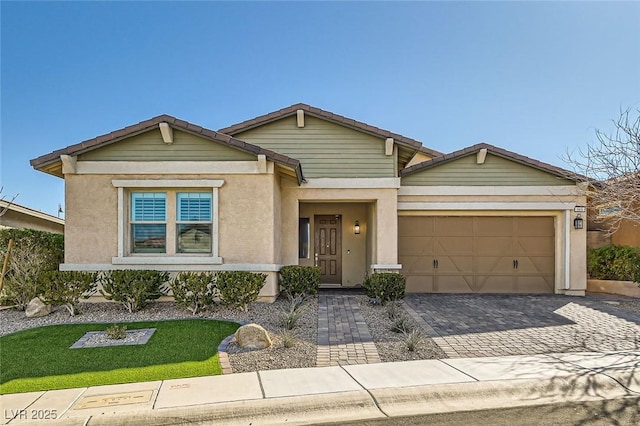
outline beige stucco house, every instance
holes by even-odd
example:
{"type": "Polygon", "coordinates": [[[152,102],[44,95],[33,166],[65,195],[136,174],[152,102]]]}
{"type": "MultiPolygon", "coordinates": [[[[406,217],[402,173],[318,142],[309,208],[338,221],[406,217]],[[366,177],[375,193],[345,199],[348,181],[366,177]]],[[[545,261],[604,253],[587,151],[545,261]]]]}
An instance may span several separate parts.
{"type": "Polygon", "coordinates": [[[264,301],[277,297],[277,272],[282,265],[320,265],[323,287],[351,287],[360,285],[366,274],[376,271],[397,271],[406,274],[409,292],[526,292],[583,295],[586,287],[586,230],[573,227],[574,207],[586,205],[581,192],[563,170],[484,143],[445,155],[425,147],[416,140],[304,104],[298,104],[216,131],[164,115],[44,155],[31,161],[33,168],[65,179],[66,199],[65,270],[100,270],[134,268],[172,270],[246,270],[269,274],[261,295],[264,301]]]}
{"type": "Polygon", "coordinates": [[[14,201],[6,200],[0,200],[0,213],[5,212],[0,215],[0,229],[7,228],[14,228],[21,229],[23,228],[62,234],[64,233],[64,219],[59,218],[18,204],[14,201]]]}

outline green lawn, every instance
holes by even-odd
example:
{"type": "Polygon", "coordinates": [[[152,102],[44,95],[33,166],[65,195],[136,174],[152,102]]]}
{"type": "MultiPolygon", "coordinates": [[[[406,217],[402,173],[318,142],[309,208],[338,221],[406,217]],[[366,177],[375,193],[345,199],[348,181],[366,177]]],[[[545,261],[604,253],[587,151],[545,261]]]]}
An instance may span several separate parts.
{"type": "Polygon", "coordinates": [[[155,332],[145,345],[68,349],[71,345],[88,331],[101,331],[113,324],[77,324],[48,326],[23,331],[0,337],[0,394],[137,382],[221,374],[217,351],[218,344],[238,328],[238,324],[222,321],[194,319],[186,320],[123,323],[129,330],[145,328],[156,328],[155,332]]]}

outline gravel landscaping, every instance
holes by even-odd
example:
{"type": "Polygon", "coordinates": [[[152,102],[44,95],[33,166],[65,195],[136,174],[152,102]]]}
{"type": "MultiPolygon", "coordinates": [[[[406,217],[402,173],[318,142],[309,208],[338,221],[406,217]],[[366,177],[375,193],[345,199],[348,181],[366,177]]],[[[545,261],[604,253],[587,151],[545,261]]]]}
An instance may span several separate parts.
{"type": "MultiPolygon", "coordinates": [[[[41,318],[26,318],[24,312],[7,309],[0,311],[0,336],[26,329],[55,324],[88,323],[107,323],[199,318],[224,319],[245,323],[256,322],[269,331],[273,342],[272,347],[262,350],[245,350],[233,343],[229,344],[227,350],[234,373],[261,370],[306,367],[315,367],[318,316],[317,299],[313,298],[304,302],[304,311],[293,330],[285,332],[283,325],[283,317],[289,306],[289,301],[282,297],[272,304],[253,303],[247,313],[223,306],[216,306],[194,316],[185,309],[179,308],[172,302],[154,302],[140,312],[130,313],[117,303],[80,303],[80,315],[71,318],[63,307],[55,308],[51,314],[41,318]]],[[[443,358],[447,357],[438,346],[423,333],[414,351],[407,350],[404,334],[391,331],[392,323],[386,307],[373,305],[365,295],[354,295],[358,300],[361,312],[369,328],[382,362],[443,358]]],[[[640,313],[640,299],[624,298],[612,296],[588,296],[581,300],[596,308],[621,311],[633,315],[640,313]]],[[[400,310],[410,328],[418,328],[416,322],[400,310]]],[[[103,325],[95,331],[104,330],[103,325]]]]}

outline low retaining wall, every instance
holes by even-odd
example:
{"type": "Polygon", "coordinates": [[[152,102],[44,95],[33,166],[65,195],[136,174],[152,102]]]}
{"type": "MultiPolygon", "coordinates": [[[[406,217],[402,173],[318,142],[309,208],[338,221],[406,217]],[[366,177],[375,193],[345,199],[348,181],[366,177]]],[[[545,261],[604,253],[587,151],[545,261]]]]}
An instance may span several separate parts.
{"type": "Polygon", "coordinates": [[[626,296],[640,298],[640,287],[638,284],[631,281],[623,281],[601,280],[587,279],[587,290],[588,292],[613,294],[626,296]]]}

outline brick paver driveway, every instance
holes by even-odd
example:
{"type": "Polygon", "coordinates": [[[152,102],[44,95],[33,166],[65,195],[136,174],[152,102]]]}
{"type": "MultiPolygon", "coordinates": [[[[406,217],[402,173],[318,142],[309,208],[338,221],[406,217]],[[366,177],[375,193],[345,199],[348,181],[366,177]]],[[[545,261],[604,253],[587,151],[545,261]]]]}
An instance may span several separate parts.
{"type": "Polygon", "coordinates": [[[407,294],[404,300],[405,308],[445,352],[450,357],[496,356],[541,353],[591,351],[608,351],[640,349],[640,314],[617,309],[613,300],[588,296],[583,298],[555,295],[480,295],[458,294],[407,294]]]}

